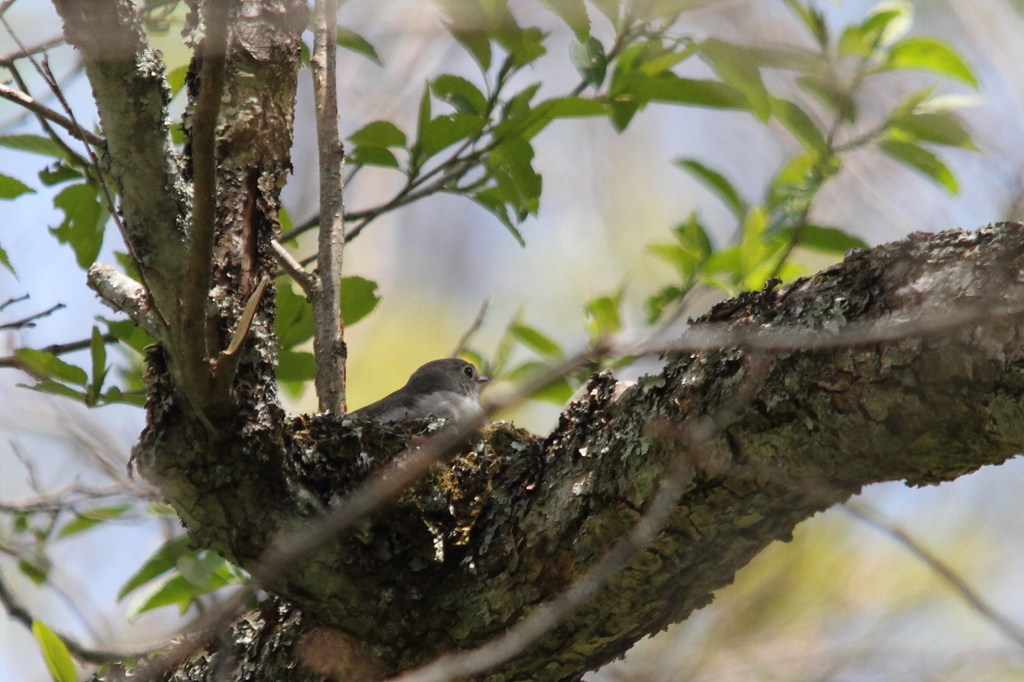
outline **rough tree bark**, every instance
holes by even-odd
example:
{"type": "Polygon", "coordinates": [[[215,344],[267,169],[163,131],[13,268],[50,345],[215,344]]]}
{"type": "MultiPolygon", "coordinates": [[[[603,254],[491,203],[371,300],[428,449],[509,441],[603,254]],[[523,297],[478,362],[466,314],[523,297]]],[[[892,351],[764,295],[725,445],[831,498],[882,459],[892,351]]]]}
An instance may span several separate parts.
{"type": "MultiPolygon", "coordinates": [[[[598,374],[546,439],[500,423],[382,512],[293,568],[272,590],[277,599],[247,615],[215,646],[230,647],[234,656],[220,659],[237,679],[265,680],[373,677],[403,671],[446,651],[477,645],[500,633],[570,584],[638,519],[672,459],[680,454],[685,426],[722,408],[756,370],[754,393],[725,430],[690,455],[694,475],[661,536],[591,602],[524,655],[490,674],[492,680],[572,680],[623,653],[633,642],[689,615],[774,539],[787,539],[798,522],[877,481],[904,480],[913,485],[936,484],[1012,456],[1024,445],[1024,352],[1019,317],[1000,314],[929,334],[844,347],[774,352],[736,349],[667,356],[664,371],[627,388],[598,374]]],[[[150,355],[148,425],[134,453],[141,470],[178,510],[194,541],[250,568],[271,538],[329,507],[418,436],[423,423],[387,428],[340,417],[284,415],[276,396],[270,296],[252,328],[235,382],[219,400],[212,429],[197,415],[174,368],[181,329],[162,325],[162,345],[150,355]]],[[[269,242],[276,230],[277,195],[288,169],[299,32],[305,24],[305,2],[264,0],[232,5],[226,95],[218,125],[218,230],[208,328],[221,349],[259,277],[272,270],[269,242]]],[[[747,330],[819,330],[827,336],[856,321],[932,315],[943,306],[1020,305],[1024,226],[1006,223],[971,233],[924,235],[849,256],[843,264],[779,290],[768,289],[719,305],[706,321],[747,330]]],[[[87,4],[57,0],[68,38],[83,54],[109,144],[106,157],[120,192],[133,253],[141,260],[149,304],[165,314],[176,306],[176,269],[186,249],[188,159],[179,164],[167,140],[166,97],[159,63],[147,49],[130,0],[98,0],[87,4]],[[115,65],[98,35],[128,36],[115,65]],[[139,168],[162,180],[137,183],[139,168]],[[124,107],[130,97],[148,105],[124,107]]],[[[173,679],[206,679],[214,658],[208,649],[174,672],[173,679]]]]}

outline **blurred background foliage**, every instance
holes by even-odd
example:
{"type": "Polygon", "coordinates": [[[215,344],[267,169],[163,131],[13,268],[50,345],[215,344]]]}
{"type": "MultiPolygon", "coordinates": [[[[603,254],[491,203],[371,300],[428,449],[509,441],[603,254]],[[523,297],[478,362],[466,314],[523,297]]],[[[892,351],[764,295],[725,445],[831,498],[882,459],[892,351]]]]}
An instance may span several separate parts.
{"type": "MultiPolygon", "coordinates": [[[[718,299],[827,267],[851,250],[925,231],[1021,217],[1024,3],[1005,0],[886,2],[791,0],[592,0],[348,1],[339,12],[341,123],[349,154],[346,203],[351,219],[342,302],[350,350],[349,403],[355,408],[394,390],[422,362],[458,351],[501,384],[514,383],[611,333],[628,340],[676,332],[718,299]]],[[[100,647],[140,651],[203,610],[240,573],[214,554],[189,550],[174,515],[143,482],[124,477],[127,451],[141,426],[141,352],[150,339],[99,306],[83,285],[82,269],[98,258],[131,269],[115,234],[100,179],[81,148],[41,130],[33,118],[5,102],[0,105],[0,193],[9,217],[0,234],[0,303],[31,293],[0,311],[0,323],[64,303],[67,307],[0,336],[1,349],[23,370],[0,373],[0,575],[50,627],[100,647]],[[77,352],[46,352],[47,345],[81,340],[77,352]],[[55,239],[39,238],[44,223],[55,239]]],[[[1011,680],[1024,675],[1021,653],[964,605],[924,566],[891,541],[834,509],[800,527],[793,542],[771,546],[706,608],[596,674],[603,678],[684,680],[1011,680]]],[[[876,485],[865,497],[913,531],[1009,614],[1024,622],[1019,570],[1022,557],[1020,464],[1011,463],[926,492],[876,485]]],[[[309,72],[299,79],[293,178],[283,193],[282,240],[301,259],[314,253],[317,171],[309,72]]],[[[279,381],[290,410],[313,411],[310,312],[297,289],[278,279],[279,381]]],[[[0,619],[0,679],[43,679],[67,670],[53,639],[0,619]]],[[[180,41],[184,2],[145,2],[149,37],[167,65],[174,121],[181,121],[188,53],[180,41]]],[[[502,417],[544,433],[589,371],[611,367],[623,381],[657,369],[656,361],[623,358],[591,366],[502,417]]],[[[75,52],[55,41],[48,64],[86,128],[97,119],[75,52]]],[[[46,4],[21,0],[4,15],[24,44],[37,45],[59,36],[59,21],[46,4]]],[[[40,76],[23,60],[6,64],[5,81],[56,107],[40,76]]],[[[17,47],[0,34],[4,54],[17,47]]]]}

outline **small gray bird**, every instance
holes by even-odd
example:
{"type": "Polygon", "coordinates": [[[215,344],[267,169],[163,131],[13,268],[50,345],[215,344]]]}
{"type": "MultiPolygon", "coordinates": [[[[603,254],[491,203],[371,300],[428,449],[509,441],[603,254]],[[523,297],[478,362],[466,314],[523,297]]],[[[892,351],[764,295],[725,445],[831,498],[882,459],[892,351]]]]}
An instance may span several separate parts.
{"type": "Polygon", "coordinates": [[[480,375],[472,364],[457,358],[447,358],[428,362],[414,372],[404,387],[375,402],[352,412],[350,416],[384,423],[435,416],[460,424],[484,415],[479,400],[479,393],[482,384],[488,381],[488,377],[480,375]]]}

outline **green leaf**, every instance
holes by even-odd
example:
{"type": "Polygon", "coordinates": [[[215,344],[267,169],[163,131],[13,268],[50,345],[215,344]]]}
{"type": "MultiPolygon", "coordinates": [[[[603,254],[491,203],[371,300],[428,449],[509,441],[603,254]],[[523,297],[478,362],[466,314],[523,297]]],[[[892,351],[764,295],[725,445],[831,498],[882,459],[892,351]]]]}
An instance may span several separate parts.
{"type": "Polygon", "coordinates": [[[833,111],[839,113],[845,121],[852,123],[856,121],[858,112],[855,99],[834,79],[826,76],[821,77],[815,76],[801,76],[796,79],[796,83],[801,89],[815,97],[821,103],[833,111]]]}
{"type": "Polygon", "coordinates": [[[586,41],[590,33],[590,23],[583,0],[541,0],[541,2],[562,19],[573,31],[580,42],[586,41]]]}
{"type": "Polygon", "coordinates": [[[495,132],[496,137],[520,137],[525,140],[532,139],[552,121],[557,118],[585,117],[606,115],[610,112],[602,101],[576,96],[569,96],[542,101],[523,115],[508,119],[496,127],[495,132]]]}
{"type": "Polygon", "coordinates": [[[176,565],[177,571],[171,573],[156,584],[148,593],[143,595],[128,608],[128,619],[133,620],[143,613],[166,605],[177,605],[180,612],[184,613],[198,597],[232,583],[238,582],[238,578],[225,561],[213,552],[206,552],[201,555],[186,553],[179,556],[176,565]]]}
{"type": "Polygon", "coordinates": [[[913,8],[909,3],[902,0],[890,0],[876,5],[860,25],[848,27],[844,32],[839,42],[838,50],[840,55],[852,55],[862,57],[870,57],[877,49],[889,46],[909,30],[913,16],[913,8]]]}
{"type": "Polygon", "coordinates": [[[767,122],[771,112],[771,107],[768,92],[761,77],[759,66],[746,48],[712,38],[700,43],[700,52],[706,57],[712,67],[725,83],[733,87],[745,95],[754,113],[763,121],[767,122]]]}
{"type": "Polygon", "coordinates": [[[346,327],[353,325],[371,313],[380,301],[380,297],[376,292],[378,286],[376,282],[357,276],[342,277],[340,303],[343,322],[346,327]]]}
{"type": "Polygon", "coordinates": [[[407,137],[397,126],[387,120],[377,120],[366,125],[351,135],[348,139],[359,146],[372,147],[404,147],[407,143],[407,137]]]}
{"type": "Polygon", "coordinates": [[[511,333],[514,338],[522,344],[534,351],[543,357],[553,360],[560,360],[564,359],[564,354],[560,346],[555,342],[544,334],[533,328],[520,323],[516,323],[511,326],[511,333]]]}
{"type": "Polygon", "coordinates": [[[525,242],[515,224],[509,214],[505,201],[503,192],[498,187],[492,187],[472,194],[470,198],[497,217],[502,224],[509,230],[521,247],[525,247],[525,242]]]}
{"type": "Polygon", "coordinates": [[[383,66],[376,50],[366,39],[357,33],[348,29],[338,26],[336,34],[336,44],[339,46],[366,57],[378,65],[383,66]]]}
{"type": "Polygon", "coordinates": [[[100,203],[97,188],[89,184],[74,184],[63,189],[53,200],[54,206],[64,211],[65,218],[61,225],[55,228],[50,228],[50,232],[63,244],[70,244],[75,254],[77,263],[85,269],[92,265],[99,253],[103,241],[104,229],[108,214],[104,206],[100,203]]]}
{"type": "Polygon", "coordinates": [[[436,97],[452,106],[457,112],[482,116],[487,114],[487,100],[479,88],[465,78],[449,74],[445,74],[436,78],[430,85],[431,90],[436,97]]]}
{"type": "MultiPolygon", "coordinates": [[[[554,382],[535,391],[528,396],[532,399],[548,402],[561,406],[570,399],[575,391],[567,379],[563,377],[554,382]]],[[[515,384],[524,385],[528,383],[538,376],[550,370],[550,366],[542,362],[532,361],[521,364],[511,370],[505,378],[515,384]]]]}
{"type": "Polygon", "coordinates": [[[591,4],[594,5],[617,29],[620,23],[620,12],[623,7],[621,0],[590,0],[591,4]]]}
{"type": "Polygon", "coordinates": [[[491,63],[491,49],[488,31],[494,29],[496,24],[507,14],[507,3],[503,0],[495,2],[489,0],[486,4],[473,0],[438,0],[437,3],[450,20],[444,24],[454,38],[467,49],[480,65],[483,71],[489,70],[491,63]]]}
{"type": "Polygon", "coordinates": [[[55,682],[76,682],[77,675],[73,661],[65,644],[56,634],[41,621],[33,619],[32,626],[32,631],[43,655],[48,671],[55,682]]]}
{"type": "Polygon", "coordinates": [[[742,235],[739,245],[740,267],[740,275],[745,276],[767,261],[771,254],[764,241],[763,236],[768,226],[768,218],[764,211],[761,207],[754,207],[749,212],[742,228],[742,235]]]}
{"type": "Polygon", "coordinates": [[[919,171],[937,182],[953,195],[959,194],[959,187],[955,176],[939,157],[914,143],[891,140],[886,140],[879,145],[880,149],[889,156],[919,171]]]}
{"type": "Polygon", "coordinates": [[[662,315],[666,307],[677,300],[680,300],[685,294],[684,290],[674,285],[670,285],[665,287],[648,297],[645,303],[645,307],[647,314],[647,324],[654,324],[662,315]]]}
{"type": "Polygon", "coordinates": [[[64,525],[58,533],[58,537],[62,538],[79,533],[92,528],[106,521],[118,518],[133,507],[129,504],[123,504],[105,507],[97,507],[76,514],[76,518],[64,525]]]}
{"type": "Polygon", "coordinates": [[[779,45],[777,46],[749,46],[745,47],[751,59],[763,68],[781,69],[809,75],[823,73],[828,67],[828,60],[819,52],[801,47],[789,45],[779,45]]]}
{"type": "Polygon", "coordinates": [[[124,597],[141,586],[177,567],[179,557],[192,552],[188,548],[188,538],[184,536],[166,542],[147,560],[145,564],[124,583],[117,594],[117,600],[121,601],[124,597]]]}
{"type": "Polygon", "coordinates": [[[520,28],[510,13],[506,12],[506,17],[500,29],[494,32],[494,37],[512,56],[515,67],[521,68],[531,63],[547,52],[542,43],[546,34],[536,27],[520,28]]]}
{"type": "Polygon", "coordinates": [[[618,332],[623,327],[619,309],[621,304],[623,291],[621,289],[613,296],[606,295],[597,297],[587,302],[585,309],[585,326],[592,341],[602,339],[618,332]]]}
{"type": "Polygon", "coordinates": [[[290,214],[284,206],[285,205],[279,205],[278,210],[278,220],[281,233],[286,233],[292,230],[294,226],[293,221],[290,214]]]}
{"type": "Polygon", "coordinates": [[[473,57],[485,72],[491,66],[491,46],[489,37],[485,31],[457,26],[453,23],[445,23],[446,27],[452,35],[473,57]]]}
{"type": "Polygon", "coordinates": [[[193,586],[179,574],[173,574],[155,585],[153,589],[129,606],[126,613],[127,619],[131,622],[144,613],[168,605],[178,605],[180,613],[184,613],[192,603],[197,595],[193,586]]]}
{"type": "Polygon", "coordinates": [[[697,218],[696,212],[691,212],[688,220],[673,228],[673,233],[680,244],[702,259],[708,257],[714,250],[706,229],[697,218]]]}
{"type": "Polygon", "coordinates": [[[410,150],[410,172],[415,173],[429,155],[423,154],[422,143],[419,141],[422,137],[425,129],[429,123],[431,115],[431,97],[429,83],[424,89],[420,100],[417,117],[417,141],[410,150]]]}
{"type": "Polygon", "coordinates": [[[0,265],[2,265],[16,277],[18,277],[9,259],[7,252],[2,248],[0,248],[0,265]]]}
{"type": "Polygon", "coordinates": [[[22,363],[34,374],[49,378],[57,379],[84,386],[88,380],[86,372],[80,368],[66,363],[51,353],[29,348],[21,348],[14,351],[15,357],[22,363]]]}
{"type": "Polygon", "coordinates": [[[532,84],[516,94],[503,105],[502,112],[502,118],[503,122],[520,120],[531,114],[530,103],[540,87],[541,83],[537,82],[532,84]]]}
{"type": "Polygon", "coordinates": [[[92,380],[88,386],[87,397],[87,404],[94,406],[100,398],[101,390],[109,368],[106,365],[106,348],[104,339],[97,327],[93,325],[90,342],[90,350],[92,366],[92,380]]]}
{"type": "Polygon", "coordinates": [[[289,278],[280,278],[277,283],[275,330],[281,349],[288,350],[312,338],[314,332],[313,323],[312,307],[305,297],[294,292],[289,278]]]}
{"type": "MultiPolygon", "coordinates": [[[[845,232],[839,228],[808,224],[801,228],[799,245],[804,248],[810,249],[824,253],[836,255],[843,255],[853,248],[867,249],[868,245],[862,240],[845,232]]],[[[786,240],[791,239],[796,228],[788,228],[780,233],[786,240]]]]}
{"type": "Polygon", "coordinates": [[[144,393],[135,391],[129,392],[122,392],[120,388],[116,386],[111,386],[101,397],[103,404],[113,404],[120,403],[127,404],[139,407],[144,407],[146,402],[146,397],[144,393]]]}
{"type": "Polygon", "coordinates": [[[823,134],[807,113],[793,102],[781,98],[771,97],[771,112],[801,143],[809,151],[824,155],[828,152],[828,144],[823,134]]]}
{"type": "Polygon", "coordinates": [[[146,348],[154,344],[155,340],[147,333],[130,320],[111,321],[101,317],[100,319],[107,327],[109,333],[130,348],[141,355],[145,355],[146,348]]]}
{"type": "Polygon", "coordinates": [[[278,356],[278,363],[276,371],[276,379],[281,382],[306,382],[314,379],[316,375],[316,367],[315,358],[312,353],[305,351],[280,350],[278,356]]]}
{"type": "Polygon", "coordinates": [[[517,218],[521,221],[529,214],[535,214],[539,208],[539,199],[542,189],[542,178],[532,167],[534,152],[532,147],[526,140],[517,137],[509,139],[493,150],[487,159],[487,167],[497,183],[503,199],[517,210],[517,218]]]}
{"type": "Polygon", "coordinates": [[[65,397],[81,402],[85,401],[86,395],[81,391],[49,379],[45,379],[33,385],[18,384],[18,386],[28,388],[37,391],[65,397]]]}
{"type": "Polygon", "coordinates": [[[18,563],[19,570],[31,580],[36,586],[41,585],[46,582],[48,574],[49,566],[44,562],[40,562],[44,565],[37,565],[25,559],[21,559],[18,563]]]}
{"type": "Polygon", "coordinates": [[[570,54],[571,62],[587,83],[595,88],[599,88],[604,81],[607,70],[608,62],[604,47],[600,41],[593,36],[570,44],[570,54]]]}
{"type": "Polygon", "coordinates": [[[178,559],[178,568],[182,576],[194,587],[207,592],[222,586],[233,577],[226,560],[214,552],[208,551],[201,554],[186,554],[178,559]]]}
{"type": "Polygon", "coordinates": [[[890,121],[890,133],[895,137],[907,137],[910,141],[914,140],[978,151],[962,118],[950,111],[914,112],[893,117],[890,121]]]}
{"type": "Polygon", "coordinates": [[[829,32],[822,12],[815,7],[806,7],[797,0],[784,0],[786,5],[797,15],[817,42],[819,46],[823,48],[827,46],[829,42],[829,32]]]}
{"type": "Polygon", "coordinates": [[[182,89],[186,81],[188,70],[187,64],[175,68],[168,72],[166,78],[172,99],[182,89]]]}
{"type": "Polygon", "coordinates": [[[367,165],[384,167],[399,168],[400,164],[395,154],[385,147],[357,147],[348,153],[346,158],[348,162],[357,165],[367,165]]]}
{"type": "Polygon", "coordinates": [[[655,78],[646,78],[635,84],[635,94],[643,101],[660,101],[718,108],[750,110],[751,104],[746,95],[731,85],[715,81],[681,78],[670,72],[666,72],[655,78]]]}
{"type": "Polygon", "coordinates": [[[35,193],[35,190],[30,188],[19,180],[0,173],[0,199],[5,199],[10,200],[27,193],[35,193]]]}
{"type": "Polygon", "coordinates": [[[961,56],[953,48],[943,41],[929,37],[914,37],[899,42],[892,46],[886,66],[890,69],[919,69],[941,74],[959,80],[976,89],[980,87],[976,78],[961,56]]]}
{"type": "Polygon", "coordinates": [[[17,150],[55,158],[66,159],[68,154],[64,149],[50,138],[36,135],[23,134],[19,135],[12,135],[0,136],[0,147],[5,147],[17,150]]]}
{"type": "Polygon", "coordinates": [[[80,171],[65,164],[64,160],[59,160],[46,167],[38,173],[41,182],[48,187],[63,183],[69,180],[82,178],[83,174],[80,171]]]}
{"type": "Polygon", "coordinates": [[[436,117],[431,119],[420,128],[418,142],[424,159],[429,158],[451,145],[461,140],[474,137],[483,130],[488,121],[484,118],[470,114],[456,113],[436,117]]]}
{"type": "Polygon", "coordinates": [[[719,197],[738,219],[742,219],[747,214],[747,206],[733,185],[721,174],[709,168],[695,159],[681,158],[674,161],[676,165],[692,174],[719,197]]]}

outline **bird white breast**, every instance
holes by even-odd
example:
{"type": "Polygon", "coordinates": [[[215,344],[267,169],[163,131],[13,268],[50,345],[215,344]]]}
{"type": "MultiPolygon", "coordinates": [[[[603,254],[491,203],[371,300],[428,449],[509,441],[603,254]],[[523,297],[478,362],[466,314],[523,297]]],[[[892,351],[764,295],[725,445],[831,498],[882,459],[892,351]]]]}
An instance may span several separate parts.
{"type": "Polygon", "coordinates": [[[437,391],[416,399],[416,414],[410,416],[417,417],[425,417],[431,415],[459,422],[467,421],[483,417],[483,411],[476,398],[449,391],[437,391]]]}

